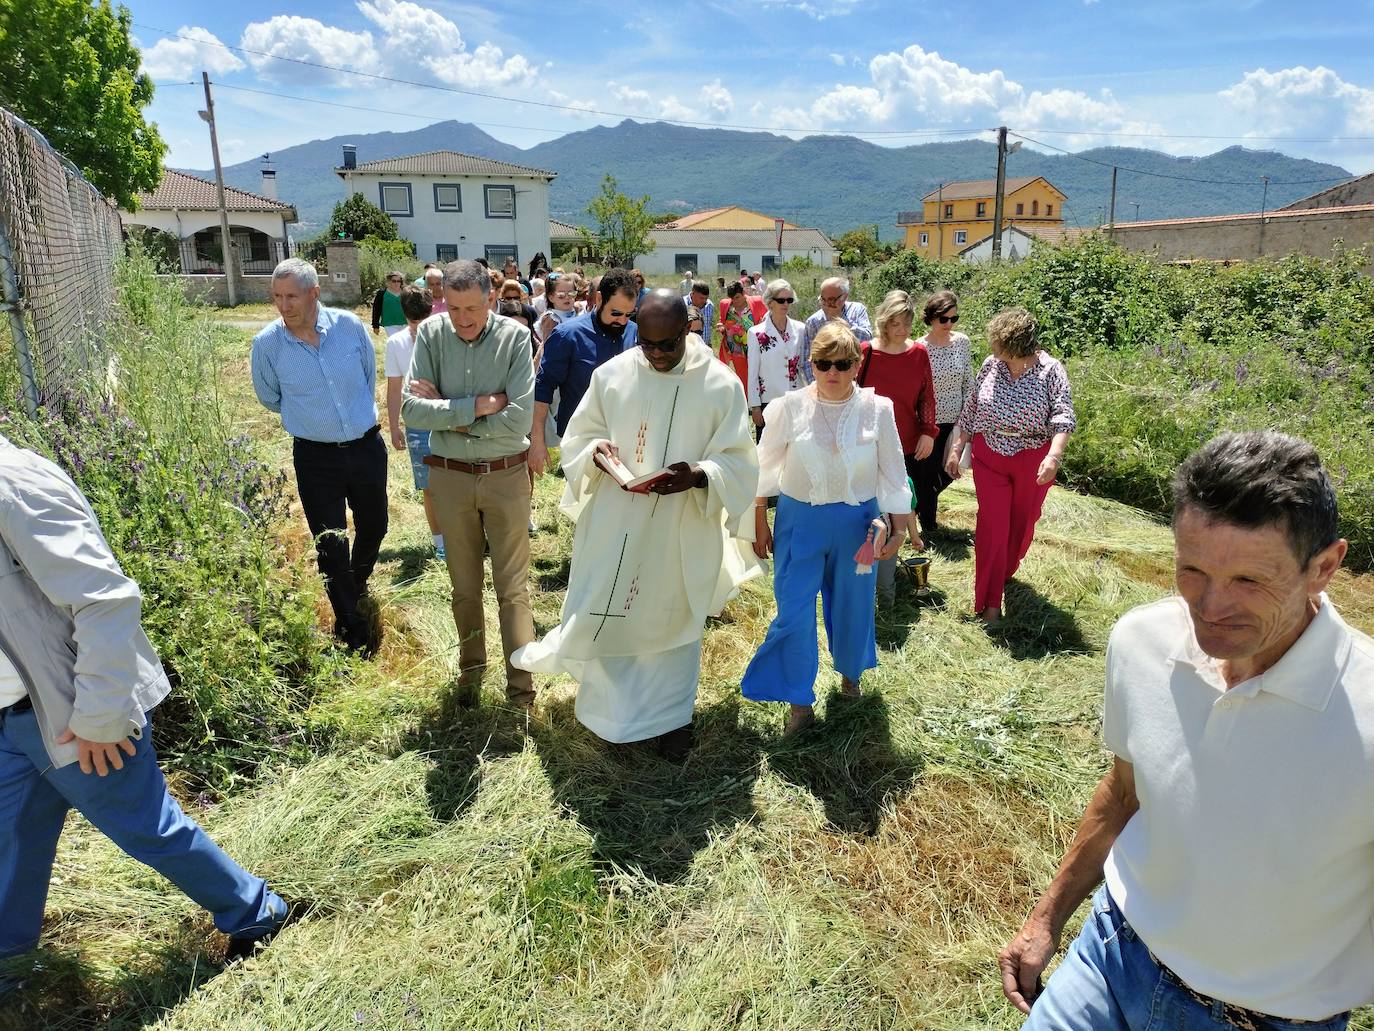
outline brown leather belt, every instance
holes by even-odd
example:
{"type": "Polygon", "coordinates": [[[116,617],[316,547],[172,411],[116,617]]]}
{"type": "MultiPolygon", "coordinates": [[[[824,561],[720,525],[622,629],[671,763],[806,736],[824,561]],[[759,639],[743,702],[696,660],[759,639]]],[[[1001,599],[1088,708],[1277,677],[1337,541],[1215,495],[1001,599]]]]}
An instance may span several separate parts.
{"type": "Polygon", "coordinates": [[[1151,957],[1159,968],[1165,980],[1188,995],[1201,1006],[1217,1015],[1218,1008],[1221,1021],[1240,1031],[1259,1031],[1270,1024],[1270,1020],[1281,1019],[1287,1024],[1298,1026],[1311,1025],[1315,1026],[1327,1023],[1334,1019],[1336,1015],[1312,1021],[1290,1018],[1277,1018],[1233,1004],[1214,999],[1192,988],[1170,969],[1150,953],[1151,957]]]}
{"type": "Polygon", "coordinates": [[[517,454],[482,462],[472,463],[446,458],[432,454],[424,457],[422,461],[427,466],[476,475],[482,475],[507,469],[524,463],[527,459],[528,449],[517,454]]]}

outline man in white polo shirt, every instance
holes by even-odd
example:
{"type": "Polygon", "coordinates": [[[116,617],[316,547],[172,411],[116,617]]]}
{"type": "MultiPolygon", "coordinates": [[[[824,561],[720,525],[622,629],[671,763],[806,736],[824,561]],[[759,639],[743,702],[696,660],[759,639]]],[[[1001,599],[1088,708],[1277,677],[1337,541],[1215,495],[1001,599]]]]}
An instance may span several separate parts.
{"type": "Polygon", "coordinates": [[[1135,609],[1120,620],[1108,645],[1103,737],[1116,759],[1097,788],[1057,875],[999,960],[1005,994],[1028,1018],[1031,1031],[1235,1028],[1269,1031],[1345,1029],[1351,1008],[1374,999],[1374,641],[1345,624],[1324,592],[1348,548],[1338,536],[1335,492],[1312,446],[1273,431],[1219,436],[1183,462],[1173,483],[1177,596],[1135,609]],[[1042,992],[1038,982],[1072,913],[1103,877],[1083,930],[1042,992]]]}

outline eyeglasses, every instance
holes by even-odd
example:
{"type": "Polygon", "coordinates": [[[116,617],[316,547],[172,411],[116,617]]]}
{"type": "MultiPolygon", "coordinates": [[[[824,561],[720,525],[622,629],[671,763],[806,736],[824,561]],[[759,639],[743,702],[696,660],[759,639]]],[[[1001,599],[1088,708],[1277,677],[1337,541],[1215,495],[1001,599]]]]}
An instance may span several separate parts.
{"type": "Polygon", "coordinates": [[[792,305],[795,301],[795,297],[773,297],[773,302],[783,305],[792,305]]]}
{"type": "Polygon", "coordinates": [[[554,297],[562,299],[566,299],[571,298],[575,296],[572,292],[557,292],[553,294],[554,297]]]}
{"type": "Polygon", "coordinates": [[[612,308],[607,308],[606,310],[609,316],[613,318],[623,318],[627,319],[634,314],[634,309],[627,311],[622,311],[612,308]]]}
{"type": "Polygon", "coordinates": [[[952,316],[941,315],[937,317],[937,321],[943,324],[956,324],[959,320],[959,315],[956,314],[952,316]]]}
{"type": "Polygon", "coordinates": [[[844,295],[839,295],[832,297],[827,297],[823,295],[819,299],[823,305],[835,305],[840,303],[843,301],[844,295]]]}
{"type": "Polygon", "coordinates": [[[845,372],[849,370],[854,364],[854,359],[829,360],[823,359],[813,359],[812,364],[817,371],[824,372],[828,372],[833,368],[838,371],[845,372]]]}
{"type": "Polygon", "coordinates": [[[399,283],[404,282],[402,278],[396,277],[398,278],[392,278],[388,279],[388,282],[395,283],[399,283]]]}
{"type": "Polygon", "coordinates": [[[645,351],[657,351],[664,354],[671,354],[679,345],[682,337],[677,337],[662,341],[654,341],[641,336],[637,341],[638,345],[645,351]]]}

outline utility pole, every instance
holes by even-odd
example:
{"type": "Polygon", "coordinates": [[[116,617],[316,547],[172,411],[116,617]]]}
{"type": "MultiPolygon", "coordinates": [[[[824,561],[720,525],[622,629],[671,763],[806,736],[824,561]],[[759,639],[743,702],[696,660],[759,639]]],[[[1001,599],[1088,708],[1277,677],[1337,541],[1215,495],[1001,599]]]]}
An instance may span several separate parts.
{"type": "Polygon", "coordinates": [[[998,127],[998,152],[991,262],[995,264],[1001,260],[1002,230],[1005,201],[1006,158],[1020,149],[1020,142],[1007,146],[1007,126],[998,127]]]}
{"type": "Polygon", "coordinates": [[[998,128],[997,151],[997,162],[991,259],[992,264],[999,264],[1001,257],[1001,230],[1004,207],[1005,179],[1007,148],[1007,128],[1002,126],[998,128]]]}
{"type": "Polygon", "coordinates": [[[1260,218],[1258,241],[1258,255],[1263,256],[1263,247],[1267,205],[1267,189],[1271,178],[1267,175],[1262,176],[1263,186],[1262,202],[1260,218]]]}
{"type": "Polygon", "coordinates": [[[943,181],[939,185],[937,195],[937,224],[938,246],[938,259],[943,260],[943,229],[942,225],[943,217],[943,181]]]}
{"type": "Polygon", "coordinates": [[[202,71],[206,109],[197,113],[209,126],[215,174],[220,221],[223,265],[229,306],[234,308],[238,303],[233,250],[230,234],[221,162],[218,146],[214,108],[208,72],[202,71]]]}
{"type": "Polygon", "coordinates": [[[1108,236],[1111,237],[1115,226],[1115,216],[1117,175],[1118,171],[1117,166],[1113,166],[1112,170],[1110,196],[1110,203],[1108,225],[1108,236]]]}

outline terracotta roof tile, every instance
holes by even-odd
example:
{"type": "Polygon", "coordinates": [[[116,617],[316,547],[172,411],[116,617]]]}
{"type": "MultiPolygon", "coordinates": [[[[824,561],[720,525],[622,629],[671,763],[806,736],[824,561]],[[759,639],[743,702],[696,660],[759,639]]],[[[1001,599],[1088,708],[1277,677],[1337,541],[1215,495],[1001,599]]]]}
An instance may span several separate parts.
{"type": "Polygon", "coordinates": [[[553,179],[558,173],[452,151],[436,151],[360,163],[354,171],[339,167],[334,170],[342,176],[346,172],[401,174],[462,174],[492,176],[524,176],[553,179]]]}
{"type": "MultiPolygon", "coordinates": [[[[1272,210],[1262,213],[1266,221],[1291,218],[1306,218],[1339,217],[1358,214],[1374,214],[1374,204],[1335,206],[1289,210],[1272,210]]],[[[1243,213],[1133,222],[1117,222],[1113,228],[1118,231],[1165,226],[1199,224],[1248,220],[1258,220],[1261,216],[1260,212],[1243,213]]]]}
{"type": "MultiPolygon", "coordinates": [[[[171,169],[165,169],[158,187],[150,193],[137,193],[139,209],[156,210],[218,210],[216,185],[211,181],[171,169]]],[[[295,221],[296,214],[293,205],[227,186],[225,190],[226,207],[230,211],[289,211],[288,221],[295,221]]]]}

